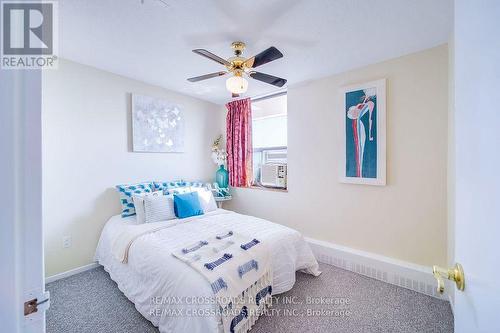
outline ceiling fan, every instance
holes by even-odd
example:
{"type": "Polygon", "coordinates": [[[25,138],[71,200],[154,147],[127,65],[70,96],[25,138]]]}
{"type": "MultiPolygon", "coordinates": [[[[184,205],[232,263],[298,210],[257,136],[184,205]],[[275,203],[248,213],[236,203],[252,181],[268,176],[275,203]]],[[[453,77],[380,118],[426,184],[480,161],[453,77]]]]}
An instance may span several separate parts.
{"type": "Polygon", "coordinates": [[[226,70],[200,76],[189,78],[188,81],[192,82],[196,82],[225,75],[231,72],[232,76],[226,80],[226,88],[232,93],[232,97],[237,97],[241,94],[246,92],[248,88],[248,81],[244,78],[245,74],[252,78],[281,88],[287,81],[286,79],[255,71],[254,68],[283,57],[283,54],[276,48],[272,46],[260,53],[248,59],[241,57],[242,53],[246,46],[242,41],[237,41],[230,44],[234,52],[235,56],[226,60],[204,49],[195,49],[193,52],[212,60],[226,67],[226,70]]]}

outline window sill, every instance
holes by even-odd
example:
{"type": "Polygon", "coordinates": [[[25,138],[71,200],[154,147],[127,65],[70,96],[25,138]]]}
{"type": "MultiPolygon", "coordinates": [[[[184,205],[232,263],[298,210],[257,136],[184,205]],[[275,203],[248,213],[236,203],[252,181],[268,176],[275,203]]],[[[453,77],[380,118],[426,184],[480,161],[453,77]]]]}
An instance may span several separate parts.
{"type": "Polygon", "coordinates": [[[249,187],[236,187],[239,189],[248,189],[259,190],[275,192],[287,193],[288,191],[288,189],[284,189],[278,188],[266,187],[253,185],[249,187]]]}

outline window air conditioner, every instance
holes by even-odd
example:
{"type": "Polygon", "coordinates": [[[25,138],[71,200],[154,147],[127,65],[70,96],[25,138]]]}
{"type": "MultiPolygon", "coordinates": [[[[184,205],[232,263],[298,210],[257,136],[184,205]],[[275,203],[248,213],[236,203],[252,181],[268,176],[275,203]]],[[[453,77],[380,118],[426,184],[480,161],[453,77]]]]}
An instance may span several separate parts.
{"type": "Polygon", "coordinates": [[[261,178],[260,181],[261,185],[279,188],[287,188],[287,164],[265,164],[261,166],[260,174],[261,178]]]}

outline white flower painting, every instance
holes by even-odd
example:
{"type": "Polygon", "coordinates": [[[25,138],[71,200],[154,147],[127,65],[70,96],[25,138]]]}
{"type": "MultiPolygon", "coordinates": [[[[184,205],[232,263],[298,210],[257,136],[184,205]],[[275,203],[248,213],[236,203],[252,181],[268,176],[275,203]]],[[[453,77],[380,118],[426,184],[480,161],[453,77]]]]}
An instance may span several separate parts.
{"type": "Polygon", "coordinates": [[[142,95],[132,94],[132,115],[133,137],[133,152],[184,152],[184,119],[183,112],[180,106],[161,99],[142,95]]]}

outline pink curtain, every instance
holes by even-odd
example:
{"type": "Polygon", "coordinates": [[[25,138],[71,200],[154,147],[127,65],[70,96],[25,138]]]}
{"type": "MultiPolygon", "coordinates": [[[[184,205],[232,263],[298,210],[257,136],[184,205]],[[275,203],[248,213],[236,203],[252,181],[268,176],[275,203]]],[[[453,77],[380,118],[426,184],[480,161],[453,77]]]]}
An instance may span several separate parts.
{"type": "Polygon", "coordinates": [[[251,102],[249,98],[245,99],[237,100],[227,103],[226,107],[228,110],[226,121],[226,130],[227,136],[226,140],[227,156],[230,185],[234,187],[247,187],[251,185],[252,178],[252,129],[251,102]]]}

